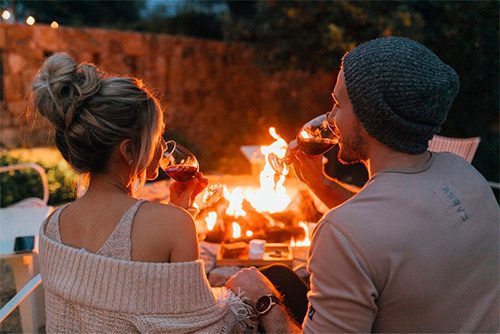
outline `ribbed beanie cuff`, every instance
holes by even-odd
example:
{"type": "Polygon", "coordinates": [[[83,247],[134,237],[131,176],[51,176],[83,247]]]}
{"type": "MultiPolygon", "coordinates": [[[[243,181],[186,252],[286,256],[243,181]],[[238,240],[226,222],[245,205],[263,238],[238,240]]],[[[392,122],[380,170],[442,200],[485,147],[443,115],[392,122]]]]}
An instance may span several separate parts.
{"type": "Polygon", "coordinates": [[[459,89],[459,78],[455,71],[449,66],[445,64],[431,51],[422,45],[407,38],[395,37],[384,37],[367,42],[355,48],[344,56],[342,62],[348,93],[356,115],[370,135],[397,151],[409,153],[422,153],[427,149],[429,140],[438,132],[446,119],[447,113],[459,89]]]}

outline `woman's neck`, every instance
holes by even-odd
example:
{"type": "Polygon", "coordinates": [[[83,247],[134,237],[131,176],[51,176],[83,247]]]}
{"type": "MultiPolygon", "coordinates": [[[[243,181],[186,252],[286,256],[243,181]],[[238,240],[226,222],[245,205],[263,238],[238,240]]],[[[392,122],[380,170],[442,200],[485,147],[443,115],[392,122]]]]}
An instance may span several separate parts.
{"type": "Polygon", "coordinates": [[[131,186],[127,186],[128,182],[118,175],[110,173],[99,173],[97,174],[92,174],[90,178],[90,182],[87,190],[84,195],[84,197],[91,198],[113,196],[132,196],[131,186]]]}

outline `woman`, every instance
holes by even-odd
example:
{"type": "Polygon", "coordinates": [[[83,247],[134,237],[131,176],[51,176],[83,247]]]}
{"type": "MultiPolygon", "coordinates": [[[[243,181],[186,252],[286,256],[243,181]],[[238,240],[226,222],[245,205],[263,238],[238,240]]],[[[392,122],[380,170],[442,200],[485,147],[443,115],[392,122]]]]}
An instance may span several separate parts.
{"type": "Polygon", "coordinates": [[[40,259],[46,299],[47,332],[62,332],[231,332],[237,324],[248,317],[248,308],[231,292],[219,291],[217,297],[209,286],[199,256],[194,220],[186,210],[194,198],[206,185],[206,180],[200,173],[193,181],[180,183],[173,182],[171,186],[171,206],[134,199],[134,192],[148,180],[156,179],[160,159],[165,148],[163,115],[159,103],[139,80],[132,78],[104,76],[93,64],[77,64],[68,54],[55,54],[46,60],[32,84],[31,108],[48,119],[55,128],[55,142],[63,157],[88,184],[85,194],[72,203],[59,209],[43,224],[40,234],[40,259]]]}

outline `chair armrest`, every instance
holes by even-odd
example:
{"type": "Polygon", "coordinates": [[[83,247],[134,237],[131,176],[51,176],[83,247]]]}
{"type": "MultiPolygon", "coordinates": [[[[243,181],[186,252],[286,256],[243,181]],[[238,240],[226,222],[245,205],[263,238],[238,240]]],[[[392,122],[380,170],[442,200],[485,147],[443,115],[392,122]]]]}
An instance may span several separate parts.
{"type": "Polygon", "coordinates": [[[0,173],[5,172],[24,169],[34,169],[40,176],[42,181],[43,189],[43,199],[44,205],[47,205],[49,196],[49,192],[47,176],[45,171],[40,165],[33,163],[19,163],[21,164],[17,164],[6,166],[0,166],[0,173]]]}

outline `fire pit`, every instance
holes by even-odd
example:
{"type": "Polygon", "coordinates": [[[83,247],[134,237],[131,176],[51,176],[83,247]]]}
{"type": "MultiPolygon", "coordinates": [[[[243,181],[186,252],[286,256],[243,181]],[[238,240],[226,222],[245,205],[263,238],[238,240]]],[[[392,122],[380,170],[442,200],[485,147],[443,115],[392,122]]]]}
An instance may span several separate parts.
{"type": "Polygon", "coordinates": [[[258,164],[262,166],[258,175],[232,176],[227,175],[217,176],[208,176],[210,183],[220,183],[225,185],[224,198],[212,206],[202,209],[195,219],[200,240],[221,245],[217,254],[217,265],[260,265],[271,262],[284,262],[289,265],[293,259],[292,249],[298,249],[303,253],[310,243],[310,231],[322,214],[316,208],[314,199],[304,185],[294,178],[276,174],[269,164],[268,156],[271,152],[283,155],[286,148],[286,142],[271,128],[270,133],[276,140],[270,146],[260,146],[261,159],[252,158],[254,164],[258,164]],[[267,247],[261,258],[249,258],[249,243],[253,240],[264,240],[267,247]]]}
{"type": "MultiPolygon", "coordinates": [[[[291,265],[292,260],[298,257],[305,259],[310,242],[310,233],[322,214],[317,208],[318,202],[304,185],[293,176],[276,175],[269,163],[268,156],[271,152],[282,156],[286,149],[286,143],[271,127],[270,134],[276,139],[271,145],[252,148],[252,156],[247,149],[246,155],[253,164],[253,175],[207,175],[210,184],[219,183],[224,185],[224,197],[209,207],[203,207],[195,218],[200,244],[202,257],[207,254],[206,262],[217,262],[218,266],[233,265],[260,265],[272,262],[279,262],[291,265]],[[249,245],[252,240],[262,240],[267,247],[260,258],[249,258],[249,245]]],[[[165,198],[161,198],[168,190],[168,183],[157,184],[146,188],[142,197],[150,200],[169,201],[165,198]]],[[[207,272],[214,266],[208,265],[207,272]]]]}

